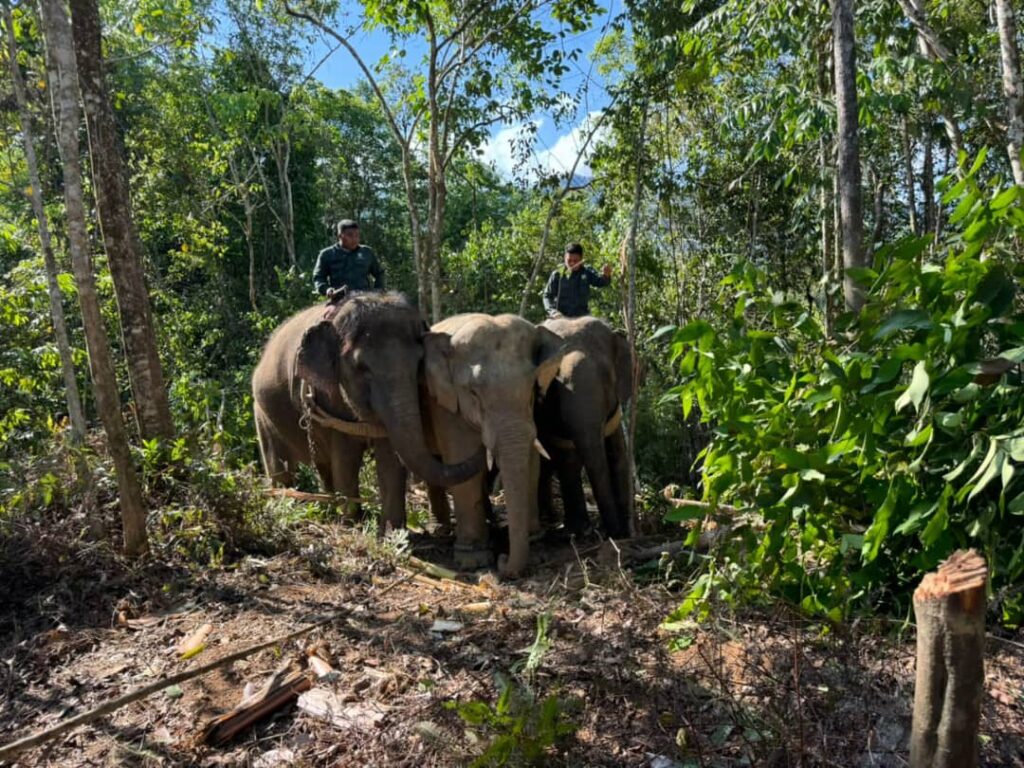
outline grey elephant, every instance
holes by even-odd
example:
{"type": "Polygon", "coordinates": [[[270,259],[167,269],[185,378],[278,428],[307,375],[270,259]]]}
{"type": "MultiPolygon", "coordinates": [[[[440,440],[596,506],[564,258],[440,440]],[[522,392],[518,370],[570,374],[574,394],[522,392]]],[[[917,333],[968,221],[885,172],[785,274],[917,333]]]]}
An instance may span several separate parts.
{"type": "Polygon", "coordinates": [[[426,327],[417,310],[399,293],[356,292],[301,311],[279,326],[267,343],[252,378],[255,422],[265,472],[275,484],[292,485],[299,462],[314,466],[326,488],[354,499],[359,497],[359,471],[365,449],[373,448],[384,520],[393,527],[404,527],[407,468],[433,485],[448,486],[477,475],[485,465],[483,453],[466,455],[460,464],[442,465],[425,444],[420,405],[420,373],[426,327]]]}
{"type": "MultiPolygon", "coordinates": [[[[426,381],[430,397],[431,422],[442,457],[447,462],[465,462],[483,446],[501,471],[508,520],[509,554],[499,559],[499,573],[511,577],[520,575],[528,565],[530,528],[539,529],[536,496],[540,457],[532,406],[537,393],[545,391],[557,373],[562,354],[562,340],[553,333],[514,315],[468,314],[452,317],[434,325],[424,340],[426,381]]],[[[475,478],[452,488],[455,519],[455,558],[460,568],[474,568],[491,564],[486,473],[482,471],[475,478]]],[[[431,506],[438,521],[446,522],[448,515],[445,493],[435,487],[430,489],[431,506]]]]}
{"type": "Polygon", "coordinates": [[[564,339],[565,353],[554,381],[535,409],[539,438],[552,460],[543,464],[539,488],[541,513],[551,515],[551,473],[558,472],[567,529],[582,534],[590,525],[583,493],[581,475],[585,469],[598,506],[605,535],[615,538],[629,537],[634,507],[631,473],[621,424],[622,406],[630,399],[634,356],[625,334],[615,331],[604,321],[593,317],[548,319],[542,326],[564,339]]]}

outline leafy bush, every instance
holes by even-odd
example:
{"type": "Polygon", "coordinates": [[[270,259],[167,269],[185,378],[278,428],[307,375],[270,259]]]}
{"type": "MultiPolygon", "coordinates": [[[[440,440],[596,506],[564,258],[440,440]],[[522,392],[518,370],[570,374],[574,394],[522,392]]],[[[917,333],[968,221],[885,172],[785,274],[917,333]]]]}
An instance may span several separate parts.
{"type": "MultiPolygon", "coordinates": [[[[872,268],[855,273],[869,299],[859,316],[840,318],[841,337],[827,339],[813,310],[767,288],[766,276],[744,264],[723,280],[717,310],[729,318],[722,329],[698,320],[675,331],[671,354],[683,381],[671,391],[688,415],[695,402],[713,434],[703,457],[703,493],[710,502],[728,501],[756,510],[764,526],[741,528],[674,616],[679,621],[717,593],[758,595],[764,584],[810,611],[838,620],[856,603],[906,609],[910,590],[922,574],[959,547],[977,547],[987,557],[1001,621],[1012,626],[1024,619],[1024,602],[1018,584],[1024,571],[1024,487],[1018,470],[1024,458],[1024,316],[1014,298],[1021,267],[1006,256],[1013,238],[1024,234],[1024,213],[1019,206],[1020,188],[991,189],[977,178],[984,156],[945,195],[946,202],[959,199],[944,246],[929,253],[930,239],[908,238],[878,251],[872,268]],[[745,556],[746,569],[730,567],[745,556]]],[[[675,510],[674,520],[688,516],[689,510],[675,510]]]]}
{"type": "Polygon", "coordinates": [[[469,727],[489,739],[486,749],[470,764],[475,768],[480,766],[533,765],[543,764],[552,749],[577,730],[577,726],[566,716],[573,703],[561,700],[557,695],[550,695],[539,701],[533,689],[536,672],[550,647],[547,631],[551,615],[545,613],[537,616],[537,634],[522,668],[524,683],[502,674],[496,675],[496,682],[500,693],[494,706],[482,701],[449,702],[445,705],[456,712],[469,727]]]}

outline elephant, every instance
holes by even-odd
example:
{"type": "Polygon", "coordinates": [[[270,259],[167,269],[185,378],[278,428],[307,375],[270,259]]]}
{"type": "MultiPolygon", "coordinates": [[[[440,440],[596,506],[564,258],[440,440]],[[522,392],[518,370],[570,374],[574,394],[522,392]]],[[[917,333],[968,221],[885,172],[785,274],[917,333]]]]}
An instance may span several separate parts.
{"type": "MultiPolygon", "coordinates": [[[[446,462],[464,462],[482,447],[501,472],[508,519],[509,552],[498,559],[498,569],[502,576],[517,577],[528,566],[530,528],[539,529],[536,492],[539,469],[538,443],[533,415],[534,396],[545,391],[557,373],[562,356],[562,340],[552,332],[515,315],[465,314],[449,318],[434,325],[424,339],[426,384],[429,397],[430,419],[440,453],[446,462]]],[[[486,475],[482,470],[476,477],[452,488],[455,519],[455,560],[460,568],[484,567],[492,563],[487,516],[489,505],[486,475]]],[[[445,523],[449,515],[444,491],[435,487],[430,488],[431,506],[438,521],[445,523]]]]}
{"type": "MultiPolygon", "coordinates": [[[[431,483],[447,487],[477,475],[486,465],[483,451],[455,464],[443,465],[426,446],[420,403],[420,372],[426,326],[417,310],[399,293],[358,292],[336,295],[328,302],[300,311],[280,325],[267,342],[252,377],[255,422],[262,461],[267,475],[275,485],[292,485],[299,462],[315,467],[326,489],[356,500],[359,496],[359,472],[364,451],[371,446],[374,451],[384,522],[396,528],[405,526],[406,468],[431,483]]],[[[358,513],[358,505],[352,502],[348,511],[358,513]]]]}
{"type": "Polygon", "coordinates": [[[632,524],[634,503],[630,467],[621,425],[622,407],[630,399],[634,360],[633,351],[625,335],[597,317],[547,319],[542,325],[565,341],[565,353],[554,381],[534,410],[539,438],[552,460],[543,462],[538,502],[542,514],[551,516],[551,473],[558,472],[567,530],[581,534],[590,527],[580,476],[585,468],[598,506],[605,535],[615,538],[629,537],[632,524]]]}

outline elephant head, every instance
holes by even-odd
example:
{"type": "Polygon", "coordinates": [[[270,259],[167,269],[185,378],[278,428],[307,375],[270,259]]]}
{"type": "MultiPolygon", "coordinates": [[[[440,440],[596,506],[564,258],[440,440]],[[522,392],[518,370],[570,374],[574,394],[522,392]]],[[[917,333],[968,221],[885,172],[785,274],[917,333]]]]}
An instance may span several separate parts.
{"type": "Polygon", "coordinates": [[[457,414],[479,434],[479,439],[501,471],[507,507],[510,550],[507,560],[499,561],[499,568],[505,575],[517,575],[527,566],[530,524],[535,505],[536,484],[539,465],[537,433],[533,418],[534,397],[548,388],[557,373],[562,355],[562,339],[544,328],[540,328],[515,315],[492,316],[472,314],[454,317],[436,324],[424,340],[427,384],[431,396],[440,407],[457,414]]]}
{"type": "Polygon", "coordinates": [[[483,468],[483,456],[478,455],[457,464],[447,465],[438,461],[427,447],[422,426],[419,393],[425,326],[418,312],[400,293],[354,293],[324,309],[319,321],[306,328],[295,356],[295,376],[309,383],[325,401],[338,403],[362,422],[382,425],[395,450],[407,468],[431,484],[448,486],[464,482],[483,468]]]}

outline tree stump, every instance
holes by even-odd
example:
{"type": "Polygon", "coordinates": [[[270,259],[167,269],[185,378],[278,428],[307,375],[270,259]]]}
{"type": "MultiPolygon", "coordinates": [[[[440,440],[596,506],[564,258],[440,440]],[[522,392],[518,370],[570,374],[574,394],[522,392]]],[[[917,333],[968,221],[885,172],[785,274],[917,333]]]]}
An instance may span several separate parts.
{"type": "Polygon", "coordinates": [[[978,765],[978,729],[984,679],[984,617],[986,605],[985,592],[987,569],[984,559],[974,550],[959,550],[942,563],[936,571],[925,575],[913,598],[917,627],[917,662],[910,756],[910,768],[973,768],[978,765]]]}

